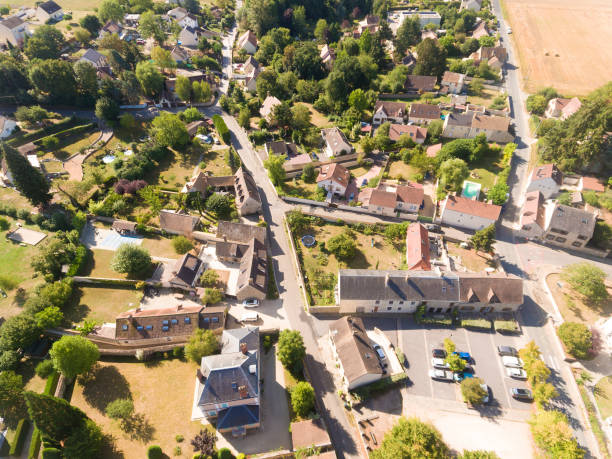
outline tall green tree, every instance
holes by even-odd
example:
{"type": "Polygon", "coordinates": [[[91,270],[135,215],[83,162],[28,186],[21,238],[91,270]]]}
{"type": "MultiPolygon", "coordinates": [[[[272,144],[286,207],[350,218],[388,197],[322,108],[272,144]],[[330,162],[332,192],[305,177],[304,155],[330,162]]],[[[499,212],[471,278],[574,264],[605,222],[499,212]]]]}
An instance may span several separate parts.
{"type": "Polygon", "coordinates": [[[102,23],[112,20],[112,21],[119,22],[123,19],[125,12],[123,5],[117,0],[103,0],[98,9],[98,15],[102,23]]]}
{"type": "Polygon", "coordinates": [[[77,94],[77,83],[73,68],[69,62],[55,59],[47,59],[49,60],[34,61],[29,68],[29,79],[36,90],[38,98],[50,103],[59,103],[74,104],[77,94]]]}
{"type": "Polygon", "coordinates": [[[217,338],[211,330],[196,329],[185,346],[185,355],[188,359],[200,364],[203,357],[213,354],[219,350],[219,343],[217,338]]]}
{"type": "Polygon", "coordinates": [[[565,414],[557,410],[537,410],[532,416],[529,422],[533,438],[538,447],[544,450],[549,457],[557,458],[580,459],[584,457],[586,451],[582,450],[573,436],[572,431],[565,414]]]}
{"type": "Polygon", "coordinates": [[[414,71],[415,74],[420,75],[433,75],[439,77],[441,77],[446,68],[446,51],[437,41],[430,38],[427,38],[417,45],[416,50],[418,55],[414,71]]]}
{"type": "Polygon", "coordinates": [[[573,289],[587,300],[597,304],[605,300],[609,297],[605,283],[606,276],[605,272],[596,266],[587,262],[567,266],[563,269],[562,276],[565,281],[568,282],[573,289]]]}
{"type": "Polygon", "coordinates": [[[465,161],[458,158],[445,160],[439,167],[438,174],[440,181],[440,186],[444,189],[452,191],[456,191],[460,190],[464,181],[469,175],[469,170],[465,161]]]}
{"type": "Polygon", "coordinates": [[[80,409],[72,406],[65,400],[44,394],[40,394],[30,391],[26,391],[24,395],[30,418],[43,436],[45,436],[59,442],[64,440],[88,418],[80,409]]]}
{"type": "Polygon", "coordinates": [[[93,36],[97,35],[102,26],[97,16],[92,14],[88,14],[82,18],[79,22],[80,26],[84,29],[90,32],[91,35],[93,36]]]}
{"type": "Polygon", "coordinates": [[[26,42],[24,50],[25,53],[29,59],[59,59],[63,47],[65,42],[62,32],[53,26],[49,25],[42,25],[36,29],[31,37],[26,42]]]}
{"type": "Polygon", "coordinates": [[[470,239],[473,245],[476,250],[481,250],[486,252],[490,252],[495,241],[495,236],[496,230],[494,224],[493,224],[476,232],[470,239]]]}
{"type": "Polygon", "coordinates": [[[97,94],[98,89],[97,70],[94,66],[87,62],[83,61],[77,61],[74,65],[74,72],[78,89],[79,99],[77,102],[79,106],[91,106],[94,104],[97,94]]]}
{"type": "Polygon", "coordinates": [[[301,371],[303,364],[303,360],[306,354],[306,350],[304,344],[303,339],[299,331],[285,329],[280,332],[279,337],[277,350],[278,358],[285,368],[292,372],[297,373],[301,371]]]}
{"type": "Polygon", "coordinates": [[[264,162],[264,167],[268,170],[268,174],[272,182],[276,187],[281,186],[284,181],[286,176],[286,172],[283,166],[286,159],[286,155],[270,155],[264,162]]]}
{"type": "Polygon", "coordinates": [[[28,160],[12,147],[7,144],[1,144],[2,152],[12,176],[16,188],[35,206],[42,205],[46,205],[51,199],[49,183],[41,173],[30,164],[28,160]]]}
{"type": "Polygon", "coordinates": [[[291,402],[293,411],[299,416],[305,417],[314,409],[315,399],[315,392],[311,384],[305,381],[300,381],[291,391],[291,402]]]}
{"type": "Polygon", "coordinates": [[[71,380],[77,376],[85,373],[91,369],[98,359],[100,354],[96,345],[87,339],[81,336],[63,336],[61,339],[55,342],[49,352],[55,368],[64,375],[67,379],[71,380]]]}
{"type": "Polygon", "coordinates": [[[406,18],[398,28],[394,42],[394,57],[396,61],[400,61],[406,54],[406,51],[412,46],[416,45],[421,40],[421,28],[419,18],[406,18]]]}
{"type": "Polygon", "coordinates": [[[161,92],[163,85],[164,78],[153,63],[148,61],[142,61],[137,64],[135,74],[136,72],[136,77],[140,83],[144,94],[148,96],[156,96],[161,92]]]}
{"type": "Polygon", "coordinates": [[[401,417],[393,428],[388,432],[385,435],[380,448],[371,452],[370,458],[375,459],[384,459],[388,458],[401,459],[444,459],[448,457],[449,449],[438,430],[430,424],[425,423],[416,418],[412,418],[408,419],[401,417]]]}
{"type": "Polygon", "coordinates": [[[165,40],[166,36],[164,23],[160,16],[151,11],[147,11],[143,13],[142,12],[139,23],[139,32],[143,38],[153,38],[158,44],[162,44],[165,40]]]}
{"type": "Polygon", "coordinates": [[[24,387],[21,375],[16,374],[12,371],[2,371],[0,374],[0,410],[7,426],[14,428],[18,425],[19,420],[27,416],[27,411],[24,396],[24,387]]]}
{"type": "Polygon", "coordinates": [[[162,112],[159,116],[154,119],[152,123],[154,136],[159,145],[177,148],[181,148],[189,144],[190,138],[184,123],[180,119],[178,115],[168,112],[162,112]]]}
{"type": "Polygon", "coordinates": [[[143,274],[151,267],[151,257],[149,253],[145,248],[131,244],[121,244],[115,253],[111,262],[111,268],[115,271],[120,273],[137,274],[143,274]]]}

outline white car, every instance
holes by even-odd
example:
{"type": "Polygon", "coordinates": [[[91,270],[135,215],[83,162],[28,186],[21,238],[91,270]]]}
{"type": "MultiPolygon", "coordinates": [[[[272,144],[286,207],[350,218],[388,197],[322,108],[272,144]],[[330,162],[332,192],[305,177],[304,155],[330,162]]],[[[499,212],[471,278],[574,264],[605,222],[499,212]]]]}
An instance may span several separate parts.
{"type": "Polygon", "coordinates": [[[259,320],[259,318],[258,313],[254,312],[249,312],[244,314],[243,314],[240,320],[240,322],[255,322],[259,320]]]}
{"type": "Polygon", "coordinates": [[[488,386],[485,384],[480,384],[481,388],[486,392],[486,396],[483,398],[482,402],[485,404],[489,403],[490,398],[489,395],[490,394],[488,386]]]}
{"type": "Polygon", "coordinates": [[[255,298],[249,298],[243,301],[243,305],[247,308],[251,308],[258,307],[259,305],[259,300],[255,298]]]}
{"type": "Polygon", "coordinates": [[[513,28],[509,27],[507,29],[507,34],[512,34],[512,29],[513,28]]]}
{"type": "Polygon", "coordinates": [[[505,367],[518,368],[522,368],[523,366],[523,361],[519,358],[511,356],[503,356],[502,358],[502,362],[505,367]]]}
{"type": "Polygon", "coordinates": [[[429,375],[431,379],[433,379],[445,381],[453,381],[453,373],[450,371],[439,369],[433,369],[429,370],[429,375]]]}
{"type": "Polygon", "coordinates": [[[449,368],[448,364],[443,360],[445,359],[437,358],[432,358],[431,363],[434,368],[441,369],[445,369],[443,370],[449,369],[449,368]]]}
{"type": "Polygon", "coordinates": [[[380,360],[385,360],[386,358],[385,354],[383,350],[379,344],[375,344],[374,343],[373,348],[377,353],[380,360]]]}
{"type": "Polygon", "coordinates": [[[527,375],[525,371],[525,370],[518,368],[506,368],[506,373],[508,377],[521,380],[525,380],[527,379],[527,375]]]}

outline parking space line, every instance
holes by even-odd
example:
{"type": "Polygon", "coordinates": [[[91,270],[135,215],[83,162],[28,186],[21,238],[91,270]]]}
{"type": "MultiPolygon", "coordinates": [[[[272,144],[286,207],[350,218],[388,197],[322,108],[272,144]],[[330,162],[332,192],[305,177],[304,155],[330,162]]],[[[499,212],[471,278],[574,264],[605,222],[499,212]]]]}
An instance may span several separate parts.
{"type": "MultiPolygon", "coordinates": [[[[428,363],[427,367],[429,368],[429,364],[430,360],[431,352],[428,345],[427,336],[425,330],[426,329],[422,329],[423,337],[425,343],[425,347],[426,355],[427,355],[426,362],[428,363]]],[[[429,381],[430,389],[430,395],[433,399],[434,393],[433,384],[432,380],[428,372],[427,377],[429,381]]]]}
{"type": "Polygon", "coordinates": [[[547,355],[548,365],[553,369],[557,371],[559,371],[559,367],[553,355],[547,355]]]}
{"type": "MultiPolygon", "coordinates": [[[[463,330],[465,334],[466,342],[468,350],[468,352],[473,359],[473,355],[470,343],[468,332],[464,327],[463,330]]],[[[469,361],[468,363],[470,363],[469,361]]]]}
{"type": "MultiPolygon", "coordinates": [[[[496,359],[498,367],[502,374],[502,383],[504,387],[504,391],[507,403],[508,403],[508,409],[512,409],[511,399],[509,393],[509,388],[506,383],[506,379],[507,377],[504,366],[502,365],[501,360],[498,355],[498,358],[496,359]]],[[[492,333],[490,337],[491,344],[497,352],[497,348],[494,341],[492,333]]]]}

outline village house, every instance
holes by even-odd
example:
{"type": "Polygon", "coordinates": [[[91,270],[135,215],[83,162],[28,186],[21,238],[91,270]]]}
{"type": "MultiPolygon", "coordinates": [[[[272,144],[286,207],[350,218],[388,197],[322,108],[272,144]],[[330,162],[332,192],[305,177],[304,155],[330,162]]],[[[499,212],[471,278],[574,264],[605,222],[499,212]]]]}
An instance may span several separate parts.
{"type": "MultiPolygon", "coordinates": [[[[212,75],[199,70],[194,70],[178,68],[176,71],[176,76],[172,78],[166,78],[164,83],[165,91],[164,98],[168,104],[171,104],[181,100],[175,92],[176,81],[179,76],[186,77],[191,83],[196,82],[202,83],[206,82],[214,93],[215,88],[215,81],[212,75]]],[[[175,47],[172,52],[178,49],[180,49],[175,47]]]]}
{"type": "Polygon", "coordinates": [[[489,142],[506,143],[514,141],[514,136],[509,132],[510,124],[510,118],[501,116],[478,114],[480,113],[475,113],[472,122],[469,138],[473,138],[481,133],[485,133],[486,137],[489,142]]]}
{"type": "Polygon", "coordinates": [[[337,301],[341,314],[364,313],[415,313],[418,306],[423,305],[429,313],[440,313],[455,310],[462,312],[505,312],[516,311],[523,303],[523,280],[518,277],[506,274],[451,272],[442,272],[436,269],[430,271],[408,270],[387,271],[363,269],[340,269],[338,278],[337,301]]]}
{"type": "Polygon", "coordinates": [[[18,48],[23,47],[25,39],[27,35],[27,25],[23,20],[16,16],[11,16],[0,20],[0,46],[10,46],[18,48]]]}
{"type": "Polygon", "coordinates": [[[198,46],[199,41],[199,37],[198,30],[189,26],[185,26],[180,32],[178,36],[178,44],[184,46],[194,48],[198,46]]]}
{"type": "Polygon", "coordinates": [[[423,144],[427,136],[427,128],[422,127],[414,125],[395,124],[391,124],[389,130],[389,137],[391,141],[395,142],[399,140],[402,135],[406,135],[410,137],[415,143],[419,144],[423,144]]]}
{"type": "Polygon", "coordinates": [[[43,23],[60,21],[63,17],[63,11],[61,7],[56,3],[52,0],[49,0],[38,5],[36,12],[36,17],[39,21],[43,23]]]}
{"type": "Polygon", "coordinates": [[[8,138],[13,132],[17,126],[16,121],[0,115],[0,139],[8,138]]]}
{"type": "Polygon", "coordinates": [[[267,96],[262,105],[259,112],[262,118],[269,122],[271,122],[273,115],[273,110],[277,105],[281,105],[281,101],[277,98],[273,96],[267,96]]]}
{"type": "Polygon", "coordinates": [[[472,33],[472,38],[478,39],[485,36],[489,36],[490,35],[486,22],[481,20],[477,24],[475,28],[472,33]]]}
{"type": "Polygon", "coordinates": [[[296,144],[291,142],[277,141],[273,141],[269,142],[266,142],[264,147],[266,152],[268,156],[273,155],[285,155],[288,157],[293,156],[298,154],[298,148],[296,144]]]}
{"type": "Polygon", "coordinates": [[[465,85],[465,77],[466,75],[454,72],[445,71],[441,82],[441,86],[448,88],[448,92],[452,94],[459,94],[464,91],[465,85]]]}
{"type": "Polygon", "coordinates": [[[160,225],[161,229],[171,234],[184,235],[189,236],[195,231],[198,226],[200,221],[199,217],[190,215],[185,213],[181,213],[177,211],[164,209],[160,211],[159,216],[160,225]]]}
{"type": "Polygon", "coordinates": [[[546,165],[536,166],[530,176],[529,183],[526,190],[528,192],[538,191],[542,193],[545,200],[557,195],[563,183],[563,174],[557,167],[555,164],[544,164],[546,165]]]}
{"type": "Polygon", "coordinates": [[[121,235],[130,236],[135,236],[137,233],[137,223],[125,220],[121,220],[115,219],[111,225],[111,229],[121,235]]]}
{"type": "Polygon", "coordinates": [[[580,100],[576,97],[570,99],[558,98],[554,98],[549,101],[545,113],[546,118],[559,118],[563,121],[575,113],[581,108],[581,104],[580,100]]]}
{"type": "Polygon", "coordinates": [[[461,139],[469,138],[474,114],[472,113],[448,113],[444,121],[442,135],[443,137],[461,139]]]}
{"type": "Polygon", "coordinates": [[[331,70],[335,61],[335,51],[326,44],[325,44],[321,50],[320,53],[320,57],[323,63],[328,70],[331,70]]]}
{"type": "Polygon", "coordinates": [[[404,84],[404,88],[406,92],[411,93],[417,93],[430,92],[434,91],[435,86],[437,82],[437,78],[434,76],[412,75],[407,75],[406,80],[404,84]]]}
{"type": "Polygon", "coordinates": [[[256,35],[251,31],[247,30],[244,34],[240,36],[237,42],[237,50],[244,50],[248,54],[253,54],[256,52],[258,43],[256,35]]]}
{"type": "Polygon", "coordinates": [[[490,204],[476,200],[469,199],[461,196],[448,195],[441,205],[441,223],[451,226],[477,231],[496,223],[501,212],[501,206],[490,204]]]}
{"type": "Polygon", "coordinates": [[[221,353],[202,357],[201,367],[197,370],[193,409],[191,420],[204,420],[215,425],[216,431],[222,434],[231,433],[232,437],[243,437],[250,431],[260,427],[260,382],[263,378],[260,365],[259,330],[256,326],[223,330],[221,338],[221,353]]]}
{"type": "Polygon", "coordinates": [[[329,324],[329,338],[333,355],[342,375],[346,390],[352,390],[371,383],[382,378],[384,374],[383,368],[372,342],[367,335],[362,318],[345,316],[329,324]]]}
{"type": "Polygon", "coordinates": [[[480,11],[482,4],[482,0],[461,0],[460,11],[467,9],[470,10],[477,12],[480,11]]]}
{"type": "Polygon", "coordinates": [[[177,260],[171,272],[172,277],[169,280],[170,287],[182,290],[195,292],[195,285],[201,275],[203,267],[202,261],[197,257],[190,253],[186,253],[181,258],[177,260]]]}
{"type": "Polygon", "coordinates": [[[578,190],[583,192],[586,191],[590,191],[602,193],[605,191],[605,187],[601,181],[595,177],[585,176],[581,176],[578,186],[578,190]]]}
{"type": "Polygon", "coordinates": [[[126,13],[124,16],[122,23],[127,27],[133,28],[137,28],[139,25],[140,18],[140,14],[134,13],[126,13]]]}
{"type": "Polygon", "coordinates": [[[337,126],[332,128],[322,129],[321,133],[324,143],[324,152],[329,158],[346,154],[350,154],[353,150],[353,148],[342,131],[337,126]]]}
{"type": "Polygon", "coordinates": [[[402,57],[401,64],[405,66],[410,70],[416,65],[416,57],[415,53],[412,52],[408,50],[406,52],[406,56],[402,57]]]}
{"type": "Polygon", "coordinates": [[[507,61],[507,52],[505,48],[501,46],[496,46],[494,47],[482,47],[471,55],[470,54],[470,59],[473,59],[475,65],[479,65],[482,62],[486,62],[491,67],[500,70],[505,62],[507,61]]]}
{"type": "Polygon", "coordinates": [[[235,202],[239,215],[244,216],[261,212],[262,204],[258,189],[253,177],[247,170],[242,167],[240,167],[236,172],[234,176],[234,182],[235,202]]]}
{"type": "Polygon", "coordinates": [[[260,70],[260,65],[258,61],[252,56],[249,56],[245,62],[242,68],[243,72],[247,75],[252,73],[256,70],[260,70]]]}
{"type": "Polygon", "coordinates": [[[367,15],[363,20],[359,21],[358,31],[360,36],[366,29],[372,34],[376,33],[378,30],[380,22],[380,17],[373,15],[367,15]]]}
{"type": "Polygon", "coordinates": [[[586,210],[550,202],[546,207],[546,225],[544,234],[542,239],[548,243],[569,248],[579,248],[584,247],[593,236],[596,220],[596,215],[586,210]]]}
{"type": "Polygon", "coordinates": [[[532,240],[540,240],[545,230],[546,224],[546,220],[544,204],[544,198],[540,190],[535,189],[526,193],[524,202],[521,210],[520,223],[520,228],[518,232],[519,236],[532,240]]]}
{"type": "MultiPolygon", "coordinates": [[[[315,448],[320,451],[331,450],[334,459],[336,458],[335,453],[332,449],[332,444],[324,422],[322,418],[316,419],[308,419],[291,423],[290,429],[292,440],[293,451],[295,452],[307,450],[309,448],[315,448]]],[[[318,453],[315,459],[323,459],[318,453]]]]}
{"type": "Polygon", "coordinates": [[[258,77],[263,70],[259,67],[253,69],[251,73],[247,75],[244,81],[244,85],[247,90],[253,93],[256,91],[257,85],[256,87],[258,77]]]}
{"type": "Polygon", "coordinates": [[[414,182],[404,185],[392,185],[382,181],[376,188],[366,188],[359,193],[359,200],[362,204],[361,207],[368,210],[372,213],[387,216],[397,216],[400,212],[417,213],[422,205],[424,197],[424,191],[422,185],[414,182]]]}
{"type": "Polygon", "coordinates": [[[428,124],[433,121],[440,120],[441,111],[438,105],[428,104],[414,103],[410,105],[409,117],[409,121],[413,123],[420,124],[428,124]]]}
{"type": "Polygon", "coordinates": [[[430,253],[430,245],[428,231],[422,224],[416,222],[409,225],[406,237],[406,265],[408,270],[416,270],[427,271],[431,270],[430,253]]]}
{"type": "Polygon", "coordinates": [[[97,69],[109,66],[108,60],[105,56],[93,49],[89,48],[86,51],[79,60],[79,62],[86,62],[90,64],[97,69]]]}
{"type": "Polygon", "coordinates": [[[373,125],[379,125],[386,122],[390,122],[399,124],[403,124],[405,122],[407,115],[406,104],[402,102],[395,102],[378,100],[375,105],[374,109],[373,120],[373,125]]]}
{"type": "Polygon", "coordinates": [[[317,186],[324,189],[329,193],[333,193],[342,196],[344,196],[350,180],[350,173],[347,168],[337,163],[329,163],[321,166],[316,180],[317,186]]]}
{"type": "Polygon", "coordinates": [[[181,7],[177,7],[168,11],[167,16],[177,22],[182,28],[189,27],[195,29],[198,27],[198,22],[196,17],[192,14],[188,12],[185,8],[181,7]]]}
{"type": "Polygon", "coordinates": [[[109,20],[101,28],[99,33],[99,37],[103,37],[106,34],[116,34],[120,38],[124,38],[124,30],[122,26],[115,21],[109,20]]]}

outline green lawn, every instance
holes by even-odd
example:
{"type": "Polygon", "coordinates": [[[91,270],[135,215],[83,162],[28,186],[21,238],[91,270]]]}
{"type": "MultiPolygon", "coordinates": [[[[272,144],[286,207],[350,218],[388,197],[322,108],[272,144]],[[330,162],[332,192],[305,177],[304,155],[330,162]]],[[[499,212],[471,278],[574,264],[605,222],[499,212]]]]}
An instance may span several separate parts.
{"type": "Polygon", "coordinates": [[[74,288],[73,294],[65,309],[65,317],[67,324],[74,323],[79,323],[85,319],[97,321],[97,323],[110,322],[114,322],[117,315],[127,310],[138,307],[140,299],[141,293],[133,288],[116,286],[98,286],[94,287],[86,286],[79,286],[74,288]]]}
{"type": "Polygon", "coordinates": [[[497,176],[501,171],[502,169],[499,164],[502,156],[501,153],[485,156],[478,161],[474,162],[469,165],[471,173],[468,180],[482,184],[482,191],[485,192],[485,189],[490,189],[496,182],[497,176]]]}
{"type": "Polygon", "coordinates": [[[317,184],[315,183],[306,183],[302,180],[297,178],[294,180],[289,180],[283,183],[283,190],[288,196],[292,196],[307,199],[316,200],[317,184]]]}
{"type": "Polygon", "coordinates": [[[177,254],[172,245],[172,239],[159,236],[148,236],[143,240],[142,247],[146,248],[152,256],[171,258],[177,258],[181,256],[177,254]]]}
{"type": "Polygon", "coordinates": [[[604,420],[610,416],[612,416],[612,376],[608,376],[603,378],[596,384],[594,392],[595,398],[602,417],[604,420]]]}
{"type": "MultiPolygon", "coordinates": [[[[94,249],[90,251],[87,261],[84,266],[80,275],[84,276],[104,278],[125,279],[129,278],[127,274],[114,272],[111,267],[111,262],[115,252],[108,250],[94,249]]],[[[150,277],[150,275],[155,271],[155,264],[153,263],[150,270],[142,275],[133,277],[132,278],[139,280],[144,280],[150,277]]]]}

